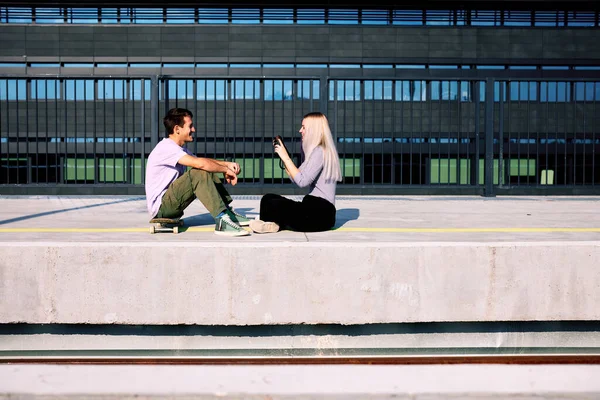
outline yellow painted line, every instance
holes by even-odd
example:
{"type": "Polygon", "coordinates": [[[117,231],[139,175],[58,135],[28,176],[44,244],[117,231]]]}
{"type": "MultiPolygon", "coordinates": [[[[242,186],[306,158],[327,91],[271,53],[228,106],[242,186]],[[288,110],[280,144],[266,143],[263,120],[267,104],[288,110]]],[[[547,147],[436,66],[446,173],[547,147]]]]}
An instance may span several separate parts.
{"type": "Polygon", "coordinates": [[[600,228],[570,228],[566,227],[544,228],[362,228],[342,227],[337,229],[337,231],[352,232],[381,232],[404,233],[489,233],[534,233],[557,232],[600,232],[600,228]]]}
{"type": "MultiPolygon", "coordinates": [[[[333,231],[340,232],[386,233],[561,233],[567,233],[571,232],[584,233],[600,233],[600,228],[576,228],[562,227],[540,228],[466,228],[378,228],[356,227],[341,227],[333,231]]],[[[139,232],[149,232],[149,227],[147,228],[0,228],[0,233],[116,233],[139,232]]],[[[182,231],[191,232],[211,232],[215,229],[212,225],[205,227],[183,227],[182,231]]]]}

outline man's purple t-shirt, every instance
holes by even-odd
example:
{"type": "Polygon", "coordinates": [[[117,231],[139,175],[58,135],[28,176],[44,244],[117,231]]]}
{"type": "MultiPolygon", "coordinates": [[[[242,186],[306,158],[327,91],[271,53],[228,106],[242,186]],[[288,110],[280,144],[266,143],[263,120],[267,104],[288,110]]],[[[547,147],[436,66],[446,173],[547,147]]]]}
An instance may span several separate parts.
{"type": "Polygon", "coordinates": [[[182,175],[186,171],[186,167],[177,163],[181,158],[187,154],[192,155],[190,151],[178,145],[172,140],[168,138],[164,138],[150,153],[146,167],[145,184],[145,189],[147,201],[147,208],[151,218],[156,216],[160,207],[163,196],[170,184],[182,175]]]}

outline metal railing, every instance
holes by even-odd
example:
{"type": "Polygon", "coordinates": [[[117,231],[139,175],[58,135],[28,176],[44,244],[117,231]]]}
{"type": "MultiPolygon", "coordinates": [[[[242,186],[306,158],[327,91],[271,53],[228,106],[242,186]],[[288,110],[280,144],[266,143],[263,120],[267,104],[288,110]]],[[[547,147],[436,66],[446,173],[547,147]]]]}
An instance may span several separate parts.
{"type": "Polygon", "coordinates": [[[231,76],[213,77],[186,76],[112,77],[0,77],[0,193],[42,192],[101,193],[143,192],[146,159],[154,146],[163,136],[161,118],[170,107],[186,107],[194,113],[197,139],[188,146],[197,155],[236,161],[242,166],[237,192],[256,193],[275,188],[288,191],[293,186],[279,167],[271,143],[272,137],[281,134],[297,163],[302,162],[299,127],[303,115],[313,110],[327,113],[338,148],[343,176],[339,193],[418,193],[441,194],[564,193],[600,194],[600,79],[524,77],[522,72],[520,78],[447,76],[435,79],[431,75],[381,78],[312,76],[276,77],[231,76]]]}

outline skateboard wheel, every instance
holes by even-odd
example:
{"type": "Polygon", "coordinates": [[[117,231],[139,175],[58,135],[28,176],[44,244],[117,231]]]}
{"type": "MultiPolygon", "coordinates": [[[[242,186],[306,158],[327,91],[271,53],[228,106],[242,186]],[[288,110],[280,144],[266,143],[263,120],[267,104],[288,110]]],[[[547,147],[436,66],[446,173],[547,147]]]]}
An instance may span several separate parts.
{"type": "Polygon", "coordinates": [[[150,228],[150,232],[151,234],[155,234],[156,232],[156,228],[155,226],[151,226],[150,228]]]}
{"type": "Polygon", "coordinates": [[[173,227],[173,232],[174,234],[178,234],[179,232],[179,228],[180,227],[177,226],[173,227]]]}

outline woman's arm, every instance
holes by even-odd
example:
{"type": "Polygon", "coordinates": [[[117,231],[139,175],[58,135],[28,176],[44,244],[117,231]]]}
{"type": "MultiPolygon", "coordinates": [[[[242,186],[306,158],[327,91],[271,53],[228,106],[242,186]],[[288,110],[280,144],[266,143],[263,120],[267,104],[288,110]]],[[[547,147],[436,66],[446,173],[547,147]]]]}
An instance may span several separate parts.
{"type": "Polygon", "coordinates": [[[284,146],[279,141],[275,145],[275,151],[279,156],[284,164],[285,169],[287,174],[294,180],[299,171],[299,170],[294,163],[287,152],[284,146]]]}

